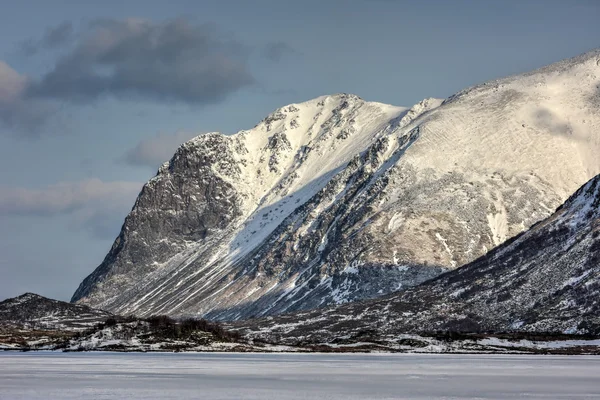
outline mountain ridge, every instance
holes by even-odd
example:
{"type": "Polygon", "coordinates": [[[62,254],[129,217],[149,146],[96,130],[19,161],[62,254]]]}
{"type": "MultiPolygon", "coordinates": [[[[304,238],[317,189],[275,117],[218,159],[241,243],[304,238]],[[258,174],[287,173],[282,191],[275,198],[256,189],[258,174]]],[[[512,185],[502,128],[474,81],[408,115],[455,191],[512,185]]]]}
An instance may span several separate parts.
{"type": "Polygon", "coordinates": [[[123,313],[190,315],[221,319],[237,319],[273,314],[374,297],[423,282],[444,271],[469,262],[548,215],[579,185],[600,171],[600,166],[593,156],[600,146],[598,111],[600,100],[598,50],[536,71],[468,88],[445,100],[427,99],[409,109],[368,102],[353,95],[326,96],[277,109],[251,130],[228,136],[213,133],[196,137],[179,148],[174,156],[144,187],[105,261],[79,286],[72,300],[123,313]]]}
{"type": "Polygon", "coordinates": [[[28,292],[16,297],[7,299],[0,302],[0,328],[38,329],[49,330],[47,329],[70,330],[83,330],[88,329],[112,316],[110,313],[100,310],[94,309],[85,305],[75,304],[47,298],[37,294],[28,292]]]}
{"type": "Polygon", "coordinates": [[[396,337],[400,334],[447,331],[451,332],[486,333],[516,332],[600,335],[600,282],[600,174],[580,188],[551,216],[496,248],[472,263],[453,271],[448,272],[418,286],[378,299],[325,309],[238,323],[238,329],[248,336],[285,343],[330,343],[340,338],[358,337],[361,331],[370,331],[371,339],[377,340],[396,337]]]}

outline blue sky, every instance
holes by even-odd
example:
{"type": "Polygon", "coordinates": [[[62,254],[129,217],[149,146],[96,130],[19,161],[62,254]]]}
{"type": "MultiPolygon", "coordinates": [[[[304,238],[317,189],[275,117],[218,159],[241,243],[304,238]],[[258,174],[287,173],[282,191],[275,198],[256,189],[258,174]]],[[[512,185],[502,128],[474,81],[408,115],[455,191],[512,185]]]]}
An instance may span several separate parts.
{"type": "Polygon", "coordinates": [[[180,143],[193,135],[209,131],[231,133],[252,127],[277,107],[337,92],[355,93],[365,99],[408,107],[426,97],[446,97],[463,88],[484,81],[529,70],[600,47],[600,2],[595,0],[565,1],[542,0],[512,1],[397,1],[387,0],[309,1],[56,1],[0,1],[0,253],[0,299],[31,291],[54,298],[69,299],[79,282],[103,260],[141,186],[180,143]]]}

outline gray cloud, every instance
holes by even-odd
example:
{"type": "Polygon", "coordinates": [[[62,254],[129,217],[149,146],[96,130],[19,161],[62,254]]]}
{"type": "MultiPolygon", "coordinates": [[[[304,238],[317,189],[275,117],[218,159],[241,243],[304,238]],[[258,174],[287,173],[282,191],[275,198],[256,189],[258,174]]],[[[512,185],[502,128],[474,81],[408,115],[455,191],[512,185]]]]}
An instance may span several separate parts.
{"type": "MultiPolygon", "coordinates": [[[[183,18],[159,22],[132,18],[123,20],[111,19],[96,20],[75,32],[70,21],[47,29],[43,38],[31,40],[22,47],[32,55],[42,50],[51,50],[63,46],[64,50],[48,73],[36,78],[22,75],[0,59],[0,134],[8,132],[34,137],[46,131],[63,131],[68,128],[61,112],[65,104],[91,102],[103,96],[132,99],[144,99],[202,105],[218,103],[233,93],[255,82],[247,64],[248,48],[208,24],[195,24],[183,18]]],[[[271,56],[276,58],[279,50],[273,49],[271,56]]]]}
{"type": "Polygon", "coordinates": [[[52,185],[39,189],[35,189],[15,187],[0,187],[0,215],[27,215],[48,216],[71,213],[83,209],[105,209],[126,204],[132,205],[132,201],[141,188],[142,184],[138,182],[117,181],[111,182],[104,182],[98,179],[88,179],[78,182],[65,182],[52,185]]]}
{"type": "Polygon", "coordinates": [[[0,134],[2,130],[13,130],[30,135],[34,135],[39,134],[41,127],[54,117],[58,107],[55,103],[39,99],[30,99],[26,98],[25,93],[31,81],[28,77],[20,74],[4,62],[0,60],[0,134]]]}
{"type": "Polygon", "coordinates": [[[72,215],[69,224],[69,229],[76,232],[85,231],[92,239],[108,240],[116,238],[127,214],[133,204],[133,200],[125,204],[114,204],[110,207],[96,209],[88,208],[78,211],[72,215]]]}
{"type": "Polygon", "coordinates": [[[148,98],[165,101],[174,101],[197,104],[207,104],[219,102],[232,93],[253,83],[254,79],[247,68],[245,47],[233,40],[223,38],[212,25],[196,25],[183,18],[157,23],[142,19],[129,19],[123,20],[106,19],[95,21],[84,30],[72,50],[60,57],[52,70],[27,87],[28,97],[57,99],[76,102],[96,99],[104,94],[124,98],[148,98]]]}
{"type": "Polygon", "coordinates": [[[183,143],[197,135],[186,132],[177,132],[173,134],[160,133],[152,137],[147,138],[141,141],[133,148],[128,151],[123,157],[123,161],[130,165],[148,167],[156,169],[163,163],[171,158],[179,146],[183,143]]]}
{"type": "Polygon", "coordinates": [[[21,44],[21,48],[25,55],[31,56],[45,49],[51,49],[59,47],[68,43],[73,39],[74,30],[71,22],[66,21],[56,26],[47,28],[43,37],[38,40],[30,39],[21,44]]]}
{"type": "Polygon", "coordinates": [[[0,187],[0,216],[17,216],[52,217],[58,215],[66,215],[69,228],[76,231],[85,231],[93,237],[100,239],[113,239],[117,234],[125,216],[132,206],[142,186],[140,182],[117,181],[105,182],[98,179],[89,179],[77,182],[64,182],[37,189],[13,187],[0,187]]]}
{"type": "Polygon", "coordinates": [[[263,56],[269,60],[275,62],[279,62],[285,57],[292,54],[297,53],[292,47],[287,44],[283,42],[273,42],[266,45],[263,50],[263,56]]]}
{"type": "Polygon", "coordinates": [[[71,22],[66,21],[53,28],[48,28],[45,35],[43,39],[43,45],[45,46],[54,47],[62,45],[68,42],[72,36],[73,32],[73,28],[71,22]]]}
{"type": "Polygon", "coordinates": [[[82,226],[90,233],[92,237],[99,239],[113,239],[118,236],[120,227],[123,224],[124,216],[117,213],[100,212],[93,215],[88,219],[85,222],[82,226]]]}

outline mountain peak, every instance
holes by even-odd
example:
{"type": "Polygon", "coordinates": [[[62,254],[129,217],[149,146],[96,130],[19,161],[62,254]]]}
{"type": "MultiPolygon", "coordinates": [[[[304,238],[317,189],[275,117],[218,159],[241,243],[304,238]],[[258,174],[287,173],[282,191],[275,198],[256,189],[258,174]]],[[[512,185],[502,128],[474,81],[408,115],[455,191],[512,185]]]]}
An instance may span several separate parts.
{"type": "Polygon", "coordinates": [[[45,298],[45,297],[31,292],[27,292],[23,294],[15,297],[15,298],[19,299],[30,298],[45,298]]]}
{"type": "Polygon", "coordinates": [[[269,315],[375,297],[406,288],[468,263],[550,215],[577,187],[600,172],[600,105],[598,87],[600,68],[594,62],[571,68],[552,67],[536,75],[524,74],[462,91],[449,100],[427,99],[408,109],[364,100],[354,95],[342,93],[280,107],[252,128],[229,136],[216,133],[203,134],[184,144],[157,176],[145,185],[112,248],[101,265],[79,287],[72,299],[117,313],[200,315],[217,319],[238,319],[256,315],[269,315]]]}
{"type": "Polygon", "coordinates": [[[37,301],[44,300],[51,300],[43,296],[31,292],[27,292],[17,296],[16,296],[12,298],[5,299],[2,303],[6,302],[9,303],[20,303],[33,300],[37,301]]]}

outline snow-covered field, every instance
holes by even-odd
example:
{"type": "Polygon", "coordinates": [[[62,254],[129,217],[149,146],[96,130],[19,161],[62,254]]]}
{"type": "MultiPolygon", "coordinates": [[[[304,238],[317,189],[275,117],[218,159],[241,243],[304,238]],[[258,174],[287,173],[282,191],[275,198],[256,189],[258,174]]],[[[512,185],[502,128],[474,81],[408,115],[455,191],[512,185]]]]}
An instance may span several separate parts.
{"type": "Polygon", "coordinates": [[[0,353],[0,399],[237,399],[433,399],[514,399],[518,398],[571,399],[600,399],[600,357],[571,356],[427,355],[352,354],[218,354],[212,353],[190,354],[98,353],[39,353],[0,353]]]}

